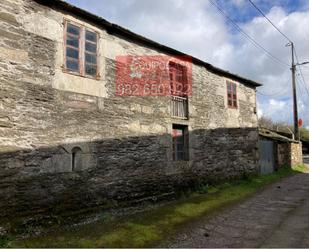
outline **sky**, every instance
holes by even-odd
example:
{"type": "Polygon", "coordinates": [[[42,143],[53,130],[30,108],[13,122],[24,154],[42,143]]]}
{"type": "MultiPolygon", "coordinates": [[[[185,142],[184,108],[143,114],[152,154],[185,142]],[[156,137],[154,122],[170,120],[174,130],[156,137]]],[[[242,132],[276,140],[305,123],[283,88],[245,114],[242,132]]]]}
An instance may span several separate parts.
{"type": "MultiPolygon", "coordinates": [[[[276,59],[268,55],[261,49],[252,44],[238,29],[207,0],[97,0],[66,0],[70,3],[91,12],[128,29],[158,42],[194,56],[221,68],[262,83],[262,87],[258,88],[257,96],[258,102],[258,115],[272,119],[277,122],[293,123],[291,73],[290,69],[291,59],[291,48],[285,45],[289,42],[246,0],[213,0],[226,14],[232,20],[243,30],[259,44],[273,55],[276,59]]],[[[280,30],[294,42],[298,56],[299,62],[309,61],[309,0],[252,0],[280,30]]],[[[305,127],[309,127],[309,64],[297,68],[297,82],[299,117],[303,119],[305,127]],[[304,81],[301,81],[300,68],[303,74],[304,81]]]]}

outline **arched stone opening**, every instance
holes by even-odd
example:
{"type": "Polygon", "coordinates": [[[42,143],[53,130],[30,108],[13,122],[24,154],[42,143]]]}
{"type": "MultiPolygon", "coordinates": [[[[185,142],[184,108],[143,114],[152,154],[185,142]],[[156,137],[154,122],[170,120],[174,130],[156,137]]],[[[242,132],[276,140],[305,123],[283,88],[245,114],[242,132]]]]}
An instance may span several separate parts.
{"type": "Polygon", "coordinates": [[[80,147],[74,147],[72,150],[72,158],[71,156],[72,160],[71,163],[72,171],[81,170],[82,168],[82,151],[80,147]]]}

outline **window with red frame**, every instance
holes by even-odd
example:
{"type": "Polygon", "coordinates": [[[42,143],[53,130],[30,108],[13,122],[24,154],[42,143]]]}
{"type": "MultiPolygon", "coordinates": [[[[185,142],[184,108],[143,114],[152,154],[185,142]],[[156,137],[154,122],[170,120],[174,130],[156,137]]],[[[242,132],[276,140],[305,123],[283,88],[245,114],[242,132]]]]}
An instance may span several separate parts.
{"type": "Polygon", "coordinates": [[[97,33],[94,32],[82,26],[66,21],[65,24],[66,29],[65,32],[65,71],[69,72],[83,76],[94,77],[98,77],[97,62],[97,33]]]}
{"type": "Polygon", "coordinates": [[[237,108],[237,86],[236,84],[231,82],[227,82],[227,97],[228,107],[231,108],[237,108]]]}
{"type": "Polygon", "coordinates": [[[185,66],[178,64],[174,62],[169,62],[169,71],[170,77],[171,95],[174,96],[187,96],[188,94],[188,86],[187,69],[185,66]]]}
{"type": "Polygon", "coordinates": [[[176,161],[185,161],[189,160],[189,141],[188,126],[180,125],[175,125],[174,123],[173,127],[173,131],[172,135],[173,141],[173,160],[176,161]]]}

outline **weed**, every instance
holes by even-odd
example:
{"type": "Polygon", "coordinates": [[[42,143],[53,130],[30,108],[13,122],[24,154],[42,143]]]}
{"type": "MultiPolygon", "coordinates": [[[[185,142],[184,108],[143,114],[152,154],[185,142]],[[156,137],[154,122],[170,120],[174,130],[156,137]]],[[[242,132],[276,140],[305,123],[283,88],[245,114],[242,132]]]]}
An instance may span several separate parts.
{"type": "Polygon", "coordinates": [[[15,239],[11,236],[7,235],[0,235],[0,248],[7,248],[9,246],[9,242],[15,239]]]}

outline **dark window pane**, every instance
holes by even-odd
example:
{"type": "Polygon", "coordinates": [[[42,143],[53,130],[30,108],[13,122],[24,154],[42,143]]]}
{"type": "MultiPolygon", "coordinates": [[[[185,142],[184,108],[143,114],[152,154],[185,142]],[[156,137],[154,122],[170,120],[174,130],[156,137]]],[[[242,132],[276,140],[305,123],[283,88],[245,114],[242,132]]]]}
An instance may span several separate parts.
{"type": "Polygon", "coordinates": [[[183,73],[179,72],[177,74],[177,79],[175,79],[179,82],[182,82],[183,79],[182,74],[183,73]]]}
{"type": "Polygon", "coordinates": [[[183,151],[184,145],[182,144],[177,144],[177,151],[183,151]]]}
{"type": "Polygon", "coordinates": [[[86,53],[85,58],[86,62],[93,64],[97,64],[97,56],[95,55],[86,53]]]}
{"type": "Polygon", "coordinates": [[[67,28],[67,32],[74,35],[79,35],[80,33],[80,28],[76,26],[69,23],[68,22],[67,28]]]}
{"type": "Polygon", "coordinates": [[[86,40],[93,41],[91,42],[96,42],[97,40],[97,34],[93,32],[87,30],[86,33],[86,40]]]}
{"type": "Polygon", "coordinates": [[[188,132],[186,127],[182,128],[174,127],[177,125],[173,125],[173,130],[172,134],[173,138],[173,160],[180,161],[184,160],[188,160],[188,140],[189,140],[188,136],[188,132]]]}
{"type": "Polygon", "coordinates": [[[85,72],[87,75],[96,76],[97,72],[97,68],[96,65],[92,65],[86,64],[85,68],[85,72]]]}
{"type": "Polygon", "coordinates": [[[73,36],[67,36],[67,45],[68,45],[78,48],[79,46],[79,39],[73,36]]]}
{"type": "Polygon", "coordinates": [[[97,48],[96,44],[91,44],[93,43],[86,42],[85,47],[86,51],[96,53],[97,48]]]}
{"type": "Polygon", "coordinates": [[[237,107],[237,101],[233,101],[233,106],[236,107],[237,107]]]}
{"type": "Polygon", "coordinates": [[[67,58],[68,57],[78,59],[79,57],[79,51],[75,49],[71,48],[67,48],[66,51],[67,58]]]}
{"type": "Polygon", "coordinates": [[[66,63],[66,68],[71,71],[78,72],[79,70],[79,65],[78,61],[72,60],[67,60],[66,63]]]}
{"type": "Polygon", "coordinates": [[[232,106],[232,101],[230,100],[228,100],[228,106],[232,106]]]}
{"type": "Polygon", "coordinates": [[[182,152],[177,152],[177,160],[184,160],[184,153],[182,152]]]}
{"type": "Polygon", "coordinates": [[[180,143],[181,146],[183,143],[183,139],[181,138],[177,138],[176,143],[177,147],[180,143]]]}
{"type": "Polygon", "coordinates": [[[233,93],[236,93],[236,84],[232,84],[233,93]]]}

